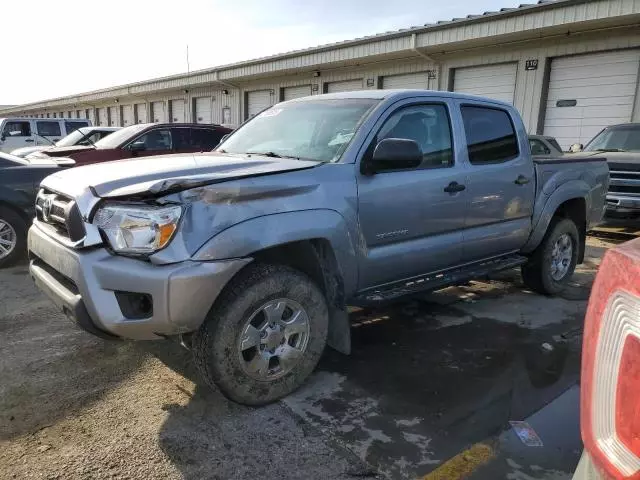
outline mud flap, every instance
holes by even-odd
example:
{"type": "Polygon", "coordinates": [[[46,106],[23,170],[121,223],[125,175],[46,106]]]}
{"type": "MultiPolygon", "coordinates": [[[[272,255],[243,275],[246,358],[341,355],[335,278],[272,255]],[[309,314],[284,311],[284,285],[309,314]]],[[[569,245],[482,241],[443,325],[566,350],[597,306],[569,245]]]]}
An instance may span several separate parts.
{"type": "Polygon", "coordinates": [[[345,355],[349,355],[351,351],[350,326],[349,316],[346,310],[331,306],[329,314],[329,328],[327,340],[328,346],[345,355]]]}

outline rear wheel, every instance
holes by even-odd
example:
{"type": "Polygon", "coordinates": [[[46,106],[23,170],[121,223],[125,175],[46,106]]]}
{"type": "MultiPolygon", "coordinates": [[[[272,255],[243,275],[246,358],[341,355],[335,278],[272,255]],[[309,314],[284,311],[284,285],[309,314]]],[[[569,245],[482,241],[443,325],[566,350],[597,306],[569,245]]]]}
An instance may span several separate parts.
{"type": "Polygon", "coordinates": [[[5,207],[0,207],[0,268],[9,266],[15,263],[18,259],[24,255],[26,248],[26,232],[27,228],[25,223],[21,217],[14,211],[5,207]]]}
{"type": "Polygon", "coordinates": [[[215,385],[230,399],[248,405],[262,405],[276,400],[290,393],[299,387],[315,368],[325,346],[328,326],[328,311],[325,299],[319,288],[304,274],[285,266],[257,264],[248,267],[226,288],[200,329],[194,334],[193,347],[195,362],[201,374],[210,385],[215,385]]]}
{"type": "Polygon", "coordinates": [[[525,284],[534,291],[548,295],[558,294],[564,290],[571,278],[576,267],[580,245],[580,237],[575,223],[570,219],[554,218],[544,238],[526,264],[522,268],[522,274],[525,284]]]}

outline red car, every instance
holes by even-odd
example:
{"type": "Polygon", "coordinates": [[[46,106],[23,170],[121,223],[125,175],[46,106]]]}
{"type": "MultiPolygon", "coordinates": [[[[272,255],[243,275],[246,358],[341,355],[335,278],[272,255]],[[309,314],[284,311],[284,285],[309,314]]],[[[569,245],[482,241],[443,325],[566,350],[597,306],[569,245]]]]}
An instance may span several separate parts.
{"type": "Polygon", "coordinates": [[[616,480],[640,478],[640,238],[621,245],[607,252],[600,266],[591,294],[585,321],[583,347],[581,387],[581,428],[585,451],[574,475],[573,480],[616,480]]]}
{"type": "Polygon", "coordinates": [[[219,125],[189,124],[174,123],[168,124],[155,123],[153,124],[137,124],[121,129],[91,145],[52,148],[43,152],[52,157],[66,157],[74,159],[77,165],[81,165],[135,157],[181,153],[211,151],[220,141],[222,137],[233,130],[219,125]]]}

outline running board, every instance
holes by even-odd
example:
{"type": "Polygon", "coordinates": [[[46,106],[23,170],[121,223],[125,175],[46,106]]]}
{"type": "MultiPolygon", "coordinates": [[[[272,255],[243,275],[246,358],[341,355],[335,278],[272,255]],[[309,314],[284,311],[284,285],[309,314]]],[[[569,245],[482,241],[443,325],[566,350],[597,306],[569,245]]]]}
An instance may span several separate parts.
{"type": "Polygon", "coordinates": [[[406,295],[435,290],[456,284],[475,278],[483,277],[495,272],[516,267],[525,263],[529,260],[521,255],[511,255],[486,261],[475,263],[447,271],[419,276],[406,280],[368,289],[359,293],[354,299],[357,305],[364,305],[390,301],[406,295]]]}

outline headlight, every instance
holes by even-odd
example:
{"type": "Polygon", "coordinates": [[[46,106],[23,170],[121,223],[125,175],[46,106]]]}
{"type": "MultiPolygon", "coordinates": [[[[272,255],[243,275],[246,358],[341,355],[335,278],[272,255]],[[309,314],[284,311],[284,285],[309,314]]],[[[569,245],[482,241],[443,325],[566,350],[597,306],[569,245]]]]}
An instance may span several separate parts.
{"type": "Polygon", "coordinates": [[[161,207],[131,206],[114,204],[102,207],[95,214],[93,222],[105,235],[114,251],[121,253],[142,254],[150,254],[165,247],[170,241],[177,228],[182,211],[181,206],[161,207]]]}

